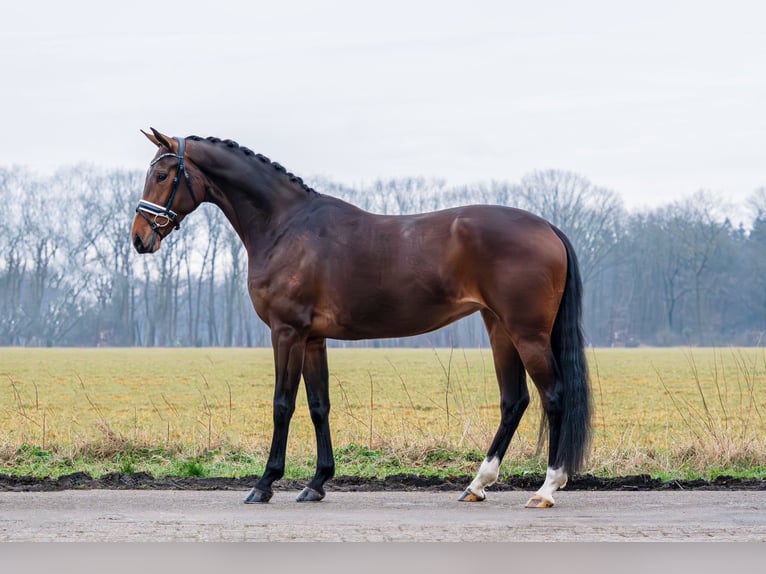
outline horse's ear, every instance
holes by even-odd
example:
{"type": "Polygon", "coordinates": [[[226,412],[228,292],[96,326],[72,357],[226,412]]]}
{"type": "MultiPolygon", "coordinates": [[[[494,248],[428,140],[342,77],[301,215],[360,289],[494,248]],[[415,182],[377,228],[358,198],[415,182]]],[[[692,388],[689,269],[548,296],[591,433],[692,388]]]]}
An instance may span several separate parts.
{"type": "Polygon", "coordinates": [[[163,144],[152,134],[150,134],[141,129],[140,128],[141,133],[154,144],[158,147],[159,147],[163,144]]]}
{"type": "Polygon", "coordinates": [[[162,146],[162,142],[155,137],[154,134],[149,134],[147,133],[143,130],[139,130],[141,133],[145,135],[148,140],[158,147],[162,146]]]}
{"type": "Polygon", "coordinates": [[[176,140],[172,138],[166,136],[153,128],[150,127],[152,134],[148,134],[142,130],[141,130],[146,136],[148,138],[159,147],[163,146],[169,150],[173,153],[177,153],[178,144],[176,140]]]}

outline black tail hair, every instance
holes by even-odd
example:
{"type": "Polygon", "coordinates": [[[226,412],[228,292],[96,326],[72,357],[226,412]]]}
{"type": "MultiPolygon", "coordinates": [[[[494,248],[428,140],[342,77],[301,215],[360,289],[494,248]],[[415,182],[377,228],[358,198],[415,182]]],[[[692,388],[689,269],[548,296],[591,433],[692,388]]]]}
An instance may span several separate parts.
{"type": "Polygon", "coordinates": [[[552,349],[557,367],[557,385],[561,402],[561,425],[555,460],[552,464],[554,468],[564,467],[567,473],[572,474],[581,470],[590,447],[592,402],[588,370],[585,354],[585,338],[582,327],[582,301],[583,287],[577,259],[573,246],[564,233],[553,225],[554,231],[565,246],[568,265],[565,288],[553,328],[551,338],[552,349]]]}

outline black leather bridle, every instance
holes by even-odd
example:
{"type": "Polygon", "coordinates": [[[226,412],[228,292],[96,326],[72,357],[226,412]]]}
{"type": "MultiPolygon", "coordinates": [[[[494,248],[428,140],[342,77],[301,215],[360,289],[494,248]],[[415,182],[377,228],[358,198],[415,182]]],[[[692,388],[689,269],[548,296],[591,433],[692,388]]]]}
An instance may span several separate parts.
{"type": "Polygon", "coordinates": [[[172,210],[173,201],[180,186],[181,173],[183,173],[186,183],[186,187],[196,207],[200,205],[193,191],[190,178],[186,168],[184,159],[185,139],[181,138],[174,138],[178,143],[178,154],[170,152],[162,154],[151,162],[150,168],[166,157],[174,157],[178,159],[178,167],[172,185],[171,193],[165,207],[142,199],[136,208],[136,212],[144,218],[155,233],[159,234],[159,230],[166,227],[172,222],[174,229],[179,229],[178,214],[172,210]]]}

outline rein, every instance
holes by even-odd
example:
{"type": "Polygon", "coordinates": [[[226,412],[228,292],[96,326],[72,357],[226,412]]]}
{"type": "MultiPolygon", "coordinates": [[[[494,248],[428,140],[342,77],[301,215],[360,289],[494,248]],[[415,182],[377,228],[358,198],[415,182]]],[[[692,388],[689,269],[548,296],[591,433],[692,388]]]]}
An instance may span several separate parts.
{"type": "Polygon", "coordinates": [[[174,229],[180,229],[178,214],[172,210],[173,201],[180,186],[180,175],[183,173],[188,191],[196,207],[199,203],[193,191],[190,178],[186,168],[184,159],[185,139],[175,138],[179,145],[177,154],[168,152],[161,155],[151,162],[150,168],[166,157],[174,157],[178,159],[178,164],[169,199],[164,207],[160,205],[141,199],[136,208],[136,213],[140,214],[147,222],[155,233],[159,233],[159,229],[166,227],[172,222],[174,229]]]}

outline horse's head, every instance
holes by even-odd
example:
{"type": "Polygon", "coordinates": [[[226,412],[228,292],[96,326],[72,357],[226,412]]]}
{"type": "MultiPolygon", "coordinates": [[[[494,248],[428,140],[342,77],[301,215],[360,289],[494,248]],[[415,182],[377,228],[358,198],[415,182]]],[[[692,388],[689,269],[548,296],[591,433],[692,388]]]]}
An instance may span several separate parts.
{"type": "Polygon", "coordinates": [[[181,220],[198,206],[201,199],[196,196],[187,167],[185,156],[186,140],[179,138],[170,138],[151,128],[152,134],[141,132],[159,148],[147,172],[143,194],[136,209],[136,214],[131,232],[133,245],[139,253],[152,253],[159,249],[161,241],[175,229],[179,228],[181,220]]]}

